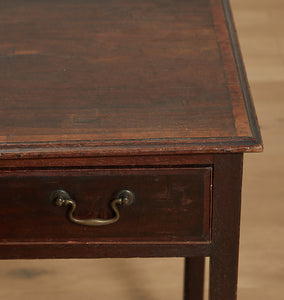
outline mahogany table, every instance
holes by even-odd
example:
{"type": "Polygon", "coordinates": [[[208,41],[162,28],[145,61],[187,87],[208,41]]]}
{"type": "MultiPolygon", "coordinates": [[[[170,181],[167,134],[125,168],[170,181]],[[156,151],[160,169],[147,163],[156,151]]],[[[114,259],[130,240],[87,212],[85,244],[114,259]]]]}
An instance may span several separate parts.
{"type": "Polygon", "coordinates": [[[224,0],[119,0],[115,1],[81,0],[16,0],[0,2],[0,145],[1,149],[0,164],[0,259],[35,258],[164,257],[185,257],[185,274],[184,299],[199,300],[203,298],[204,257],[210,256],[210,300],[236,300],[240,209],[243,153],[262,151],[262,143],[228,2],[224,0]]]}

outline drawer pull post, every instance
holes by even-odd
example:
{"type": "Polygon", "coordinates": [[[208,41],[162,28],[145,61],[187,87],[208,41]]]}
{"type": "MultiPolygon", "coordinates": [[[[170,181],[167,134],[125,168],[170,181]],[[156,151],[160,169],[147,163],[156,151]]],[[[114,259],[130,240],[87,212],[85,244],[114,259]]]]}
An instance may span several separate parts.
{"type": "Polygon", "coordinates": [[[133,203],[135,196],[131,191],[127,190],[122,190],[118,192],[114,200],[111,201],[111,207],[115,214],[114,218],[106,219],[95,218],[89,219],[79,219],[73,216],[73,214],[76,208],[76,203],[65,190],[57,190],[52,193],[50,197],[52,201],[55,205],[60,207],[63,206],[67,206],[68,208],[67,215],[69,220],[77,224],[88,226],[101,226],[111,224],[117,222],[120,218],[119,210],[118,209],[118,205],[125,206],[131,205],[133,203]]]}

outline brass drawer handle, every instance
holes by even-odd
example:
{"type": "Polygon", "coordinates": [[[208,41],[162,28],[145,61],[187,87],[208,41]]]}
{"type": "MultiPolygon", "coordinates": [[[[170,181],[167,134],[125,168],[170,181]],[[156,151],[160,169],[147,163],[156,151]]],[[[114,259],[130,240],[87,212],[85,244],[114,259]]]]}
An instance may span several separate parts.
{"type": "Polygon", "coordinates": [[[73,216],[73,214],[76,208],[76,203],[65,190],[57,190],[52,193],[50,197],[52,201],[57,206],[68,206],[67,215],[70,221],[80,225],[93,226],[101,226],[110,224],[114,223],[118,221],[120,217],[119,211],[117,205],[127,206],[133,203],[135,196],[131,191],[127,190],[122,190],[118,192],[115,198],[111,203],[111,207],[116,215],[110,219],[102,219],[98,218],[88,219],[79,219],[73,216]]]}

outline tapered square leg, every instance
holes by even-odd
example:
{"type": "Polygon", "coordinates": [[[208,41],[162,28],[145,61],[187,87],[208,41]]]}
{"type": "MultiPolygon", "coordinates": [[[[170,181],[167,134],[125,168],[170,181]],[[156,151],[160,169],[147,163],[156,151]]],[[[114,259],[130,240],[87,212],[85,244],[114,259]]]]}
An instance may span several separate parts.
{"type": "Polygon", "coordinates": [[[204,264],[205,258],[203,257],[193,257],[191,258],[185,258],[184,277],[184,300],[203,300],[204,280],[204,264]]]}
{"type": "Polygon", "coordinates": [[[237,300],[237,290],[238,268],[238,258],[234,253],[231,255],[227,255],[211,257],[210,264],[210,300],[237,300]]]}
{"type": "Polygon", "coordinates": [[[237,296],[238,263],[239,241],[240,212],[241,204],[241,192],[242,170],[242,154],[232,154],[230,155],[216,155],[215,160],[213,199],[212,230],[212,248],[210,260],[210,283],[209,296],[210,300],[236,300],[237,296]]]}

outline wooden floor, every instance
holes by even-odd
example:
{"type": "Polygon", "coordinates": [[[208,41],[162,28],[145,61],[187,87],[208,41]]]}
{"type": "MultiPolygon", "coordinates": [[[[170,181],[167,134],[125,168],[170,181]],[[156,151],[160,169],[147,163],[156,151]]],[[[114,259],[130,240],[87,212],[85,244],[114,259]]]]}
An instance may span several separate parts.
{"type": "MultiPolygon", "coordinates": [[[[245,160],[240,258],[239,281],[239,300],[278,300],[283,299],[284,289],[284,220],[283,216],[284,208],[284,0],[232,0],[232,5],[248,75],[263,135],[265,150],[264,154],[247,154],[245,160]]],[[[72,260],[20,261],[0,261],[0,299],[10,300],[21,299],[33,300],[58,299],[68,300],[87,299],[114,299],[118,300],[139,299],[147,300],[162,299],[182,299],[182,259],[135,259],[129,260],[116,259],[112,260],[72,260]]]]}

